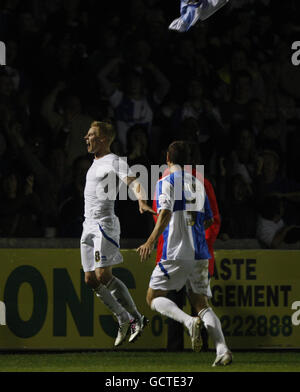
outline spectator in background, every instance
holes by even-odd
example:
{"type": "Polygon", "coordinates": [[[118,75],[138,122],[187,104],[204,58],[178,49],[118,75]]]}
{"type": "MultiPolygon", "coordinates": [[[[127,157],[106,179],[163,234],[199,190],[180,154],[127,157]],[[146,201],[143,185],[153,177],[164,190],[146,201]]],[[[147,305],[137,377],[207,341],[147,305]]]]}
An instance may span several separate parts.
{"type": "Polygon", "coordinates": [[[232,94],[230,102],[223,104],[221,108],[221,115],[223,120],[225,124],[230,124],[234,125],[243,121],[247,118],[248,108],[251,101],[253,97],[252,93],[253,89],[253,82],[252,77],[250,73],[246,71],[239,71],[234,77],[232,81],[232,94]]]}
{"type": "Polygon", "coordinates": [[[16,98],[13,81],[12,77],[7,74],[3,72],[0,72],[0,104],[6,105],[9,108],[14,108],[15,106],[16,98]]]}
{"type": "Polygon", "coordinates": [[[121,77],[121,66],[125,61],[121,58],[117,58],[112,60],[99,71],[98,77],[100,84],[114,109],[116,125],[119,139],[125,152],[127,148],[127,133],[129,128],[136,124],[140,124],[146,126],[150,136],[151,132],[153,117],[153,110],[157,105],[161,104],[169,89],[169,82],[161,72],[152,63],[144,64],[143,70],[147,69],[152,74],[155,85],[155,89],[152,95],[148,95],[149,87],[145,85],[145,76],[135,70],[130,70],[121,77]],[[112,82],[110,78],[112,73],[115,72],[116,66],[118,69],[119,81],[118,79],[112,82]],[[118,80],[119,86],[115,83],[118,80]]]}
{"type": "MultiPolygon", "coordinates": [[[[166,27],[168,23],[160,8],[165,5],[161,4],[155,7],[151,7],[148,0],[148,9],[146,15],[145,20],[143,20],[144,26],[144,34],[151,47],[157,54],[157,58],[162,60],[164,64],[167,57],[167,50],[169,43],[169,38],[166,32],[166,27]]],[[[161,64],[163,66],[158,59],[157,64],[161,64]]],[[[166,72],[165,68],[163,72],[166,72]]]]}
{"type": "Polygon", "coordinates": [[[42,104],[41,114],[46,121],[52,133],[52,139],[53,143],[56,143],[65,151],[67,164],[70,168],[76,158],[86,153],[84,143],[78,143],[78,140],[83,140],[86,130],[92,122],[92,118],[82,112],[82,104],[80,98],[75,94],[66,90],[66,84],[63,82],[59,82],[55,87],[45,98],[42,104]],[[60,100],[58,95],[64,92],[64,96],[60,95],[60,100]]]}
{"type": "Polygon", "coordinates": [[[295,181],[287,179],[284,174],[284,169],[281,150],[277,143],[272,143],[268,142],[262,146],[262,168],[258,174],[256,178],[256,184],[257,196],[263,200],[264,196],[270,193],[281,193],[285,194],[293,192],[300,192],[300,186],[295,181]]]}
{"type": "Polygon", "coordinates": [[[80,238],[82,231],[82,225],[84,218],[84,191],[87,172],[91,165],[90,159],[85,155],[77,158],[73,163],[72,177],[71,182],[63,192],[62,200],[59,207],[58,232],[58,236],[63,237],[76,238],[80,238]]]}
{"type": "Polygon", "coordinates": [[[259,210],[260,214],[258,219],[256,237],[263,247],[271,248],[275,249],[280,247],[284,243],[294,243],[300,240],[300,226],[294,225],[288,225],[283,221],[284,211],[284,203],[278,196],[267,196],[261,204],[259,210]]]}
{"type": "Polygon", "coordinates": [[[0,177],[1,177],[6,167],[7,169],[10,164],[11,164],[11,159],[12,151],[9,155],[7,145],[7,140],[6,133],[5,129],[9,127],[9,125],[11,117],[11,113],[5,105],[0,105],[0,177]],[[10,160],[9,158],[10,155],[10,160]]]}
{"type": "Polygon", "coordinates": [[[57,224],[58,206],[58,199],[60,191],[64,182],[64,177],[65,171],[63,154],[61,150],[52,149],[47,147],[45,139],[40,135],[36,135],[28,141],[22,136],[22,126],[18,123],[12,123],[9,128],[6,128],[6,136],[9,143],[9,148],[12,148],[16,155],[18,164],[29,172],[34,174],[36,189],[43,205],[43,222],[45,226],[45,230],[50,227],[54,237],[55,228],[57,224]]]}
{"type": "Polygon", "coordinates": [[[229,174],[240,174],[243,178],[244,182],[251,187],[251,186],[255,173],[257,158],[257,153],[254,135],[250,131],[245,124],[237,125],[234,136],[234,146],[230,154],[230,164],[229,174]]]}
{"type": "Polygon", "coordinates": [[[199,79],[191,79],[186,88],[186,96],[181,106],[175,112],[173,118],[174,130],[181,133],[181,123],[187,119],[193,119],[197,121],[198,125],[198,138],[193,141],[200,141],[204,142],[211,138],[214,139],[214,145],[220,136],[221,138],[223,131],[221,121],[221,117],[218,106],[212,103],[205,94],[204,89],[204,83],[199,79]]]}
{"type": "Polygon", "coordinates": [[[202,78],[202,67],[196,65],[199,65],[197,59],[198,61],[197,53],[194,47],[194,43],[186,34],[182,34],[176,42],[176,50],[173,50],[170,54],[171,61],[172,66],[169,67],[168,74],[171,81],[172,79],[171,93],[177,101],[181,103],[183,98],[182,93],[186,91],[186,86],[190,83],[192,74],[194,78],[202,78]]]}
{"type": "Polygon", "coordinates": [[[230,80],[234,81],[237,74],[243,75],[244,72],[249,74],[251,77],[251,97],[259,99],[263,101],[265,100],[265,87],[263,78],[259,69],[257,65],[253,60],[246,49],[240,46],[235,46],[232,51],[230,61],[230,67],[227,71],[230,76],[230,80]]]}
{"type": "Polygon", "coordinates": [[[0,203],[0,233],[1,237],[39,237],[43,236],[42,205],[40,199],[33,189],[34,183],[34,176],[32,175],[27,176],[23,185],[17,171],[12,170],[12,171],[4,175],[1,182],[0,203]]]}
{"type": "Polygon", "coordinates": [[[10,35],[12,30],[13,31],[16,27],[16,12],[21,1],[19,0],[2,0],[1,4],[0,15],[0,29],[1,37],[4,37],[6,40],[10,35]]]}
{"type": "Polygon", "coordinates": [[[102,65],[108,63],[112,59],[117,57],[120,51],[119,42],[120,38],[116,32],[112,28],[108,28],[105,26],[100,30],[99,35],[99,40],[98,47],[92,54],[88,59],[88,63],[92,71],[92,72],[96,73],[100,69],[102,65]]]}
{"type": "MultiPolygon", "coordinates": [[[[136,199],[133,193],[129,191],[130,195],[126,200],[121,200],[117,199],[115,206],[116,215],[120,218],[121,231],[125,238],[139,238],[146,239],[153,228],[153,221],[152,216],[145,214],[141,215],[136,208],[136,199]]],[[[129,129],[127,135],[127,144],[128,150],[126,155],[127,157],[127,163],[131,169],[134,165],[142,165],[147,169],[148,179],[148,183],[142,183],[143,187],[148,190],[148,195],[150,195],[151,189],[151,161],[149,157],[149,143],[147,129],[141,125],[137,124],[129,129]]],[[[126,195],[127,193],[126,185],[121,183],[120,186],[120,196],[125,189],[126,195]]]]}
{"type": "Polygon", "coordinates": [[[222,222],[220,238],[223,240],[238,239],[246,239],[255,237],[256,229],[256,223],[257,215],[255,201],[253,195],[249,190],[248,184],[245,181],[243,176],[239,174],[234,174],[227,183],[227,187],[225,191],[224,186],[224,182],[220,181],[219,186],[221,190],[220,200],[222,200],[221,207],[221,218],[222,222]]]}
{"type": "Polygon", "coordinates": [[[21,86],[24,82],[22,73],[19,68],[19,61],[20,61],[18,53],[18,45],[16,41],[14,40],[8,40],[6,43],[6,62],[7,64],[3,70],[7,75],[11,77],[13,84],[14,90],[17,91],[19,90],[21,86]]]}
{"type": "Polygon", "coordinates": [[[284,218],[287,224],[300,224],[300,218],[299,208],[300,198],[300,184],[293,180],[285,177],[283,167],[280,149],[277,144],[268,142],[263,148],[262,165],[260,172],[256,177],[255,182],[255,194],[257,199],[261,202],[263,201],[265,197],[271,194],[281,197],[285,202],[284,218]]]}
{"type": "Polygon", "coordinates": [[[286,137],[283,123],[277,118],[272,118],[274,119],[269,119],[264,122],[264,127],[261,133],[257,139],[258,140],[258,144],[265,145],[269,143],[272,144],[277,144],[279,149],[282,153],[285,151],[286,145],[286,141],[285,139],[286,137]]]}
{"type": "Polygon", "coordinates": [[[35,65],[34,59],[35,60],[37,56],[35,52],[39,42],[39,35],[41,32],[41,26],[36,19],[33,14],[29,9],[20,9],[19,12],[19,17],[17,21],[17,26],[20,42],[20,47],[21,51],[20,55],[27,58],[26,67],[27,68],[35,65]]]}
{"type": "Polygon", "coordinates": [[[287,125],[287,134],[286,157],[286,162],[287,164],[286,169],[287,173],[287,177],[295,180],[300,184],[300,173],[299,169],[300,165],[300,153],[299,155],[300,147],[300,140],[299,123],[299,119],[295,119],[290,121],[287,125]]]}
{"type": "Polygon", "coordinates": [[[250,102],[249,106],[247,118],[248,126],[251,132],[255,137],[259,137],[262,133],[264,128],[264,126],[266,119],[263,102],[259,99],[254,99],[250,102]]]}
{"type": "Polygon", "coordinates": [[[137,164],[144,165],[149,171],[151,168],[151,161],[149,155],[149,149],[150,147],[149,142],[149,138],[147,128],[141,125],[137,124],[128,130],[127,137],[127,151],[126,155],[128,160],[129,167],[137,164]]]}

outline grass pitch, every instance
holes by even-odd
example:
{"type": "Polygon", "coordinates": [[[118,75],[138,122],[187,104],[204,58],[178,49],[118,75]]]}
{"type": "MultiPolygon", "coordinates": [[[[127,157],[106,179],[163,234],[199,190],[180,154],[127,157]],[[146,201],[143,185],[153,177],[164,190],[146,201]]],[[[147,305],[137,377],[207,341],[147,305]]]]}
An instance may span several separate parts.
{"type": "Polygon", "coordinates": [[[12,353],[0,352],[0,372],[165,372],[283,372],[300,372],[300,352],[287,352],[283,351],[275,352],[233,352],[233,362],[230,366],[214,368],[211,366],[215,358],[215,354],[213,351],[197,353],[191,352],[178,352],[174,353],[166,352],[118,351],[100,351],[96,352],[40,353],[12,353]]]}

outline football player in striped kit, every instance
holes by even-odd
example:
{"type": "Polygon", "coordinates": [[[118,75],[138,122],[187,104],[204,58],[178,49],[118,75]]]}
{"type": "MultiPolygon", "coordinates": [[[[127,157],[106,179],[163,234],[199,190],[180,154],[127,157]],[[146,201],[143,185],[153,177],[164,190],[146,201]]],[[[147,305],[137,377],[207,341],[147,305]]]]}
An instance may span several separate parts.
{"type": "Polygon", "coordinates": [[[202,346],[201,331],[202,322],[215,344],[217,357],[212,366],[227,365],[232,362],[232,354],[226,344],[219,319],[209,305],[208,299],[212,297],[209,283],[208,262],[210,256],[205,237],[205,229],[207,225],[211,224],[213,215],[205,191],[203,183],[189,172],[183,170],[185,161],[189,155],[189,147],[186,142],[178,141],[170,145],[167,152],[167,163],[171,174],[159,180],[156,187],[157,209],[159,215],[155,226],[146,243],[137,249],[142,261],[146,260],[150,255],[158,238],[163,235],[163,248],[161,258],[154,269],[151,277],[147,294],[147,302],[151,309],[158,312],[183,324],[188,330],[191,338],[193,351],[199,352],[202,346]],[[193,317],[184,312],[170,299],[165,297],[169,290],[180,290],[185,284],[187,288],[187,293],[191,303],[197,312],[199,316],[193,317]]]}

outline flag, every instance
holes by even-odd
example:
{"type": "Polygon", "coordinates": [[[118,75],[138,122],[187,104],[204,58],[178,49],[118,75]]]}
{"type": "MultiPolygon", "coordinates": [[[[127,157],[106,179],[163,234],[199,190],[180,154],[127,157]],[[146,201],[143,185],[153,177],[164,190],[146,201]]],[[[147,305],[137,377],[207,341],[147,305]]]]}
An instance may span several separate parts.
{"type": "Polygon", "coordinates": [[[180,12],[181,16],[173,21],[169,26],[169,30],[174,30],[180,32],[185,32],[189,30],[199,19],[204,20],[208,18],[226,4],[230,0],[201,0],[197,1],[193,0],[181,0],[180,5],[180,12]]]}

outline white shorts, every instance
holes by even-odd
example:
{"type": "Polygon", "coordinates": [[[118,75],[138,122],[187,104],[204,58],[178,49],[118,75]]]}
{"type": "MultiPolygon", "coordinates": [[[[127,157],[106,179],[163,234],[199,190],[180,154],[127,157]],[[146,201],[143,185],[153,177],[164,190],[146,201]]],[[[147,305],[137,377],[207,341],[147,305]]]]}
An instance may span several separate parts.
{"type": "Polygon", "coordinates": [[[95,220],[85,220],[83,224],[83,230],[80,243],[81,253],[81,260],[84,272],[93,271],[97,268],[102,268],[118,264],[123,262],[123,258],[120,252],[119,242],[120,236],[120,227],[119,220],[116,216],[112,216],[107,219],[97,221],[95,220]]]}
{"type": "Polygon", "coordinates": [[[162,290],[166,291],[173,290],[180,291],[185,284],[188,292],[190,290],[197,294],[202,294],[210,298],[212,297],[210,286],[210,282],[208,270],[208,259],[201,260],[163,260],[157,264],[150,279],[149,287],[155,290],[162,290]]]}

